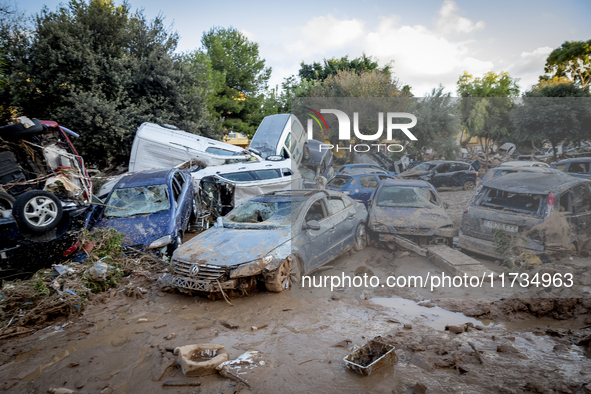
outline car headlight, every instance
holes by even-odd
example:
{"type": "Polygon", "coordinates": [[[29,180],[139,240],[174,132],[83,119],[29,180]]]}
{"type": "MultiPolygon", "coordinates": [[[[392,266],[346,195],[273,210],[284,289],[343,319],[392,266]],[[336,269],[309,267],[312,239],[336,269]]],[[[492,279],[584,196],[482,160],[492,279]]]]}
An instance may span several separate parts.
{"type": "Polygon", "coordinates": [[[342,191],[343,194],[348,195],[352,192],[350,191],[342,191]]]}
{"type": "Polygon", "coordinates": [[[388,228],[385,225],[378,222],[375,222],[370,225],[370,226],[373,231],[382,232],[389,232],[388,228]]]}
{"type": "Polygon", "coordinates": [[[244,277],[248,277],[256,275],[260,273],[273,259],[273,255],[268,255],[264,257],[247,263],[245,263],[240,265],[236,268],[232,270],[230,274],[230,278],[244,277]]]}
{"type": "Polygon", "coordinates": [[[160,248],[166,246],[172,242],[172,238],[171,234],[166,236],[162,237],[152,242],[148,247],[148,249],[155,249],[160,248]]]}

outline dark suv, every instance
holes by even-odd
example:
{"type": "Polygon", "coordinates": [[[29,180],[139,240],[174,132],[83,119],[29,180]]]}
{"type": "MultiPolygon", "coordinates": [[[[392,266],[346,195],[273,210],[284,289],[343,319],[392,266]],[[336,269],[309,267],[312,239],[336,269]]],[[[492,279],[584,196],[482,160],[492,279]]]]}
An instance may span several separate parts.
{"type": "Polygon", "coordinates": [[[585,179],[591,179],[591,158],[587,157],[582,158],[576,158],[568,159],[556,162],[551,164],[551,166],[570,175],[585,179]]]}
{"type": "Polygon", "coordinates": [[[79,232],[86,224],[92,196],[92,184],[84,166],[83,160],[77,153],[68,136],[77,134],[51,121],[40,121],[36,119],[18,118],[14,123],[0,128],[0,230],[0,261],[2,270],[33,271],[47,264],[56,258],[70,254],[76,250],[79,232]]]}
{"type": "Polygon", "coordinates": [[[400,174],[399,177],[405,179],[418,179],[427,181],[437,188],[442,187],[463,187],[464,190],[474,189],[478,183],[478,173],[470,164],[457,161],[428,161],[420,164],[407,171],[400,174]]]}

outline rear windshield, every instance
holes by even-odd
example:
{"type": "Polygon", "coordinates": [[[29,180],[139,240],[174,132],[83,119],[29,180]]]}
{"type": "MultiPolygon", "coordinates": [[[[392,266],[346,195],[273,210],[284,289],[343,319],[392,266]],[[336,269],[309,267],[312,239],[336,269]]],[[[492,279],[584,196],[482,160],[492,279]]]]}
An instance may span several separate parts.
{"type": "Polygon", "coordinates": [[[342,188],[350,181],[351,177],[345,176],[336,176],[328,182],[327,187],[335,188],[338,189],[342,188]]]}
{"type": "Polygon", "coordinates": [[[545,196],[540,194],[520,193],[515,193],[497,189],[489,188],[491,189],[485,189],[482,197],[478,205],[501,210],[518,212],[536,215],[540,212],[540,208],[545,196]]]}

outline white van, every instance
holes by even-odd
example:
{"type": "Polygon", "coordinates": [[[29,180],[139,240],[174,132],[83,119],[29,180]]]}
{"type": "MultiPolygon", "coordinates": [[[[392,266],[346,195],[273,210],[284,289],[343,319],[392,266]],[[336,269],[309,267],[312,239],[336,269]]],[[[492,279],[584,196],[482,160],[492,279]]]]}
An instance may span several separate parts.
{"type": "Polygon", "coordinates": [[[298,165],[305,159],[309,159],[310,155],[309,149],[307,145],[307,135],[301,123],[295,115],[289,114],[278,114],[265,117],[257,129],[250,143],[250,147],[260,152],[263,158],[271,156],[281,156],[286,159],[290,158],[298,165]]]}
{"type": "Polygon", "coordinates": [[[192,158],[203,162],[208,166],[224,165],[229,159],[233,161],[243,161],[248,160],[255,155],[246,151],[242,148],[205,137],[185,132],[180,130],[174,126],[149,123],[143,123],[138,129],[135,136],[130,156],[129,167],[130,172],[138,171],[151,168],[172,168],[192,158]]]}

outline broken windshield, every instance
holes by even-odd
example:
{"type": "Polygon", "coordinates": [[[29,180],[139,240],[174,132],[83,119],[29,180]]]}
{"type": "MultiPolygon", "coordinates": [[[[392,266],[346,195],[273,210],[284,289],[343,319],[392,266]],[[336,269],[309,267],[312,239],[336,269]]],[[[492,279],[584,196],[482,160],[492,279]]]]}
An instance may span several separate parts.
{"type": "Polygon", "coordinates": [[[420,187],[392,186],[387,186],[382,188],[377,199],[377,205],[387,207],[401,207],[424,208],[432,208],[439,205],[438,204],[437,198],[430,188],[420,187]]]}
{"type": "Polygon", "coordinates": [[[259,224],[275,226],[290,226],[293,218],[292,212],[296,213],[301,205],[303,201],[292,201],[285,199],[275,201],[270,201],[250,200],[245,202],[241,205],[230,212],[227,216],[223,218],[224,225],[235,223],[254,224],[259,224]]]}
{"type": "Polygon", "coordinates": [[[167,186],[164,184],[159,185],[154,185],[135,187],[123,188],[114,190],[106,204],[104,215],[105,217],[120,218],[149,214],[168,211],[171,207],[167,186]]]}

